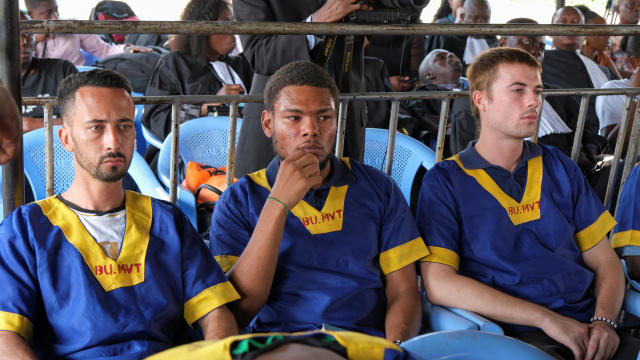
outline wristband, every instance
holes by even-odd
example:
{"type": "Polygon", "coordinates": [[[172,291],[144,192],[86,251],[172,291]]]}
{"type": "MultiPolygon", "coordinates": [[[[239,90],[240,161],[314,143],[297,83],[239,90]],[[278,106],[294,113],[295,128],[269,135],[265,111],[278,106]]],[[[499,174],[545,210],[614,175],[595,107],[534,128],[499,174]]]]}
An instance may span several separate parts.
{"type": "Polygon", "coordinates": [[[285,203],[278,199],[270,195],[266,198],[268,199],[271,199],[276,201],[282,205],[284,207],[287,212],[287,214],[291,213],[290,209],[289,209],[285,203]]]}
{"type": "Polygon", "coordinates": [[[601,321],[606,323],[613,327],[615,329],[617,329],[617,324],[613,321],[605,317],[599,317],[595,316],[589,319],[591,320],[588,320],[592,323],[595,321],[601,321]]]}

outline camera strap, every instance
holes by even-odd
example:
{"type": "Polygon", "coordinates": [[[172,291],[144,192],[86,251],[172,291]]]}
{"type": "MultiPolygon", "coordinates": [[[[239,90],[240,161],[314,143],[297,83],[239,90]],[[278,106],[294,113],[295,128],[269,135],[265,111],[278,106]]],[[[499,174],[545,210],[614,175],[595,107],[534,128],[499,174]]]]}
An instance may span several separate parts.
{"type": "Polygon", "coordinates": [[[353,59],[353,54],[355,39],[354,35],[339,36],[335,35],[326,36],[322,44],[314,49],[312,53],[313,62],[321,67],[330,74],[332,74],[335,68],[335,79],[339,89],[342,92],[349,92],[350,82],[350,75],[353,59]],[[343,52],[340,66],[329,70],[330,60],[337,43],[342,43],[337,46],[343,46],[343,52]]]}

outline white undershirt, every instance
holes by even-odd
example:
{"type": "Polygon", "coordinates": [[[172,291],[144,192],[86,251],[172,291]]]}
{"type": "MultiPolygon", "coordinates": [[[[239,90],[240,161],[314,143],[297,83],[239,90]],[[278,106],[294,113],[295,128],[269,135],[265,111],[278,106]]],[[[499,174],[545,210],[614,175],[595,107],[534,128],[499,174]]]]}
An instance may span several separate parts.
{"type": "Polygon", "coordinates": [[[232,67],[225,63],[221,61],[216,61],[214,62],[210,62],[214,70],[219,77],[222,81],[224,85],[234,84],[238,84],[242,86],[246,94],[247,91],[245,86],[242,81],[242,80],[232,67]]]}
{"type": "Polygon", "coordinates": [[[92,213],[83,212],[73,208],[71,209],[78,217],[88,232],[102,248],[107,256],[114,260],[118,258],[122,245],[126,227],[126,209],[111,213],[97,215],[92,213]]]}

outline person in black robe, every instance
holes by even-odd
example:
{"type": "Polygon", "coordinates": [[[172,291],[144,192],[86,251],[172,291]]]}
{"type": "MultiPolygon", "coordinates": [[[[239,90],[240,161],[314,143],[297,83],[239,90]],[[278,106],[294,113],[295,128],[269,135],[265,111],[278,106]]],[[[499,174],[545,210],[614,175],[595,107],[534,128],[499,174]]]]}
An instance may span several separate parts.
{"type": "MultiPolygon", "coordinates": [[[[465,81],[461,79],[462,71],[462,64],[455,54],[446,50],[436,49],[429,53],[423,60],[419,69],[419,77],[420,85],[413,91],[439,91],[462,90],[466,89],[469,85],[465,81]]],[[[411,136],[419,140],[428,145],[433,145],[437,137],[442,101],[441,99],[417,99],[413,100],[405,100],[402,105],[401,112],[408,116],[403,122],[405,131],[411,136]]]]}
{"type": "MultiPolygon", "coordinates": [[[[436,49],[443,49],[454,53],[462,62],[465,70],[469,65],[473,57],[479,54],[483,49],[487,49],[498,45],[498,41],[495,36],[479,37],[460,35],[439,35],[437,36],[427,36],[425,47],[427,54],[436,49]],[[475,44],[477,47],[466,49],[470,44],[475,44]]],[[[491,9],[487,0],[468,0],[464,2],[463,13],[460,15],[464,24],[484,24],[489,23],[491,14],[491,9]]]]}
{"type": "MultiPolygon", "coordinates": [[[[244,57],[227,56],[235,47],[235,37],[231,35],[203,35],[181,34],[172,39],[171,47],[175,50],[163,56],[157,63],[145,92],[145,96],[241,94],[251,86],[252,70],[244,57]],[[217,71],[216,67],[223,70],[217,71]]],[[[233,17],[232,10],[224,0],[191,0],[187,5],[182,16],[182,20],[221,21],[231,21],[233,17]]],[[[160,139],[164,139],[171,132],[171,104],[146,105],[142,120],[143,125],[160,139]]],[[[208,115],[208,111],[213,107],[225,108],[219,104],[182,104],[179,117],[181,122],[208,115]]],[[[150,146],[144,156],[154,169],[158,150],[150,146]]]]}
{"type": "MultiPolygon", "coordinates": [[[[77,73],[76,67],[70,62],[64,59],[42,58],[36,58],[32,56],[34,38],[32,34],[21,34],[20,39],[21,76],[22,94],[23,97],[39,97],[56,96],[58,86],[66,76],[77,73]]],[[[43,127],[44,110],[42,106],[29,105],[22,107],[23,126],[23,133],[43,127]]],[[[31,20],[28,16],[20,11],[20,20],[31,20]]],[[[53,109],[53,117],[59,117],[59,111],[57,105],[53,109]]],[[[61,125],[60,119],[53,120],[55,125],[61,125]]]]}
{"type": "MultiPolygon", "coordinates": [[[[582,36],[553,36],[553,45],[555,49],[546,51],[542,65],[542,81],[546,84],[558,88],[600,88],[605,82],[614,78],[609,70],[578,54],[577,51],[582,44],[582,36]],[[591,71],[588,70],[587,65],[591,65],[591,71]]],[[[553,18],[553,24],[584,24],[584,18],[579,10],[571,6],[567,6],[556,11],[553,18]]],[[[599,123],[595,110],[595,96],[591,96],[588,103],[587,114],[585,126],[585,133],[598,135],[599,123]]],[[[567,125],[575,130],[577,116],[572,119],[567,119],[567,125]]],[[[581,97],[575,96],[575,101],[579,103],[581,97]]]]}
{"type": "MultiPolygon", "coordinates": [[[[323,50],[330,36],[298,35],[240,35],[245,55],[254,70],[254,76],[250,94],[262,94],[269,77],[284,65],[297,60],[308,60],[323,63],[327,61],[326,69],[336,82],[341,83],[335,75],[340,73],[344,51],[344,37],[338,37],[330,57],[326,59],[316,55],[323,50]]],[[[233,4],[237,21],[337,22],[355,10],[371,10],[370,5],[352,0],[328,0],[324,3],[314,0],[234,0],[233,4]]],[[[266,167],[275,155],[271,141],[265,136],[261,126],[261,115],[265,105],[251,103],[245,107],[238,143],[235,175],[240,176],[266,167]]],[[[348,107],[344,148],[344,155],[362,161],[364,153],[364,130],[367,123],[366,105],[364,101],[350,101],[348,107]]],[[[357,93],[366,91],[364,75],[363,46],[364,40],[363,36],[354,36],[351,71],[342,85],[339,91],[357,93]]]]}

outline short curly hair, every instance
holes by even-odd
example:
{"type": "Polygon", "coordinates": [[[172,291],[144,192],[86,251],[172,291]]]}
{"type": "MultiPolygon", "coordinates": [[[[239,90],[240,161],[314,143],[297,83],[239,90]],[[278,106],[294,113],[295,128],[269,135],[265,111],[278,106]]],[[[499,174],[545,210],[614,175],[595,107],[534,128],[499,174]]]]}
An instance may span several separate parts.
{"type": "MultiPolygon", "coordinates": [[[[218,21],[224,8],[228,6],[224,0],[191,0],[184,8],[181,18],[182,21],[218,21]]],[[[192,55],[205,62],[208,62],[207,55],[209,51],[209,35],[204,34],[177,34],[174,40],[175,50],[184,53],[192,55]]]]}
{"type": "Polygon", "coordinates": [[[266,85],[264,92],[264,103],[267,111],[273,112],[275,102],[277,101],[280,93],[285,86],[310,86],[314,87],[325,88],[329,90],[335,103],[337,103],[338,94],[338,90],[336,85],[332,78],[321,68],[312,62],[300,60],[302,61],[295,61],[283,66],[272,75],[266,85]]]}

